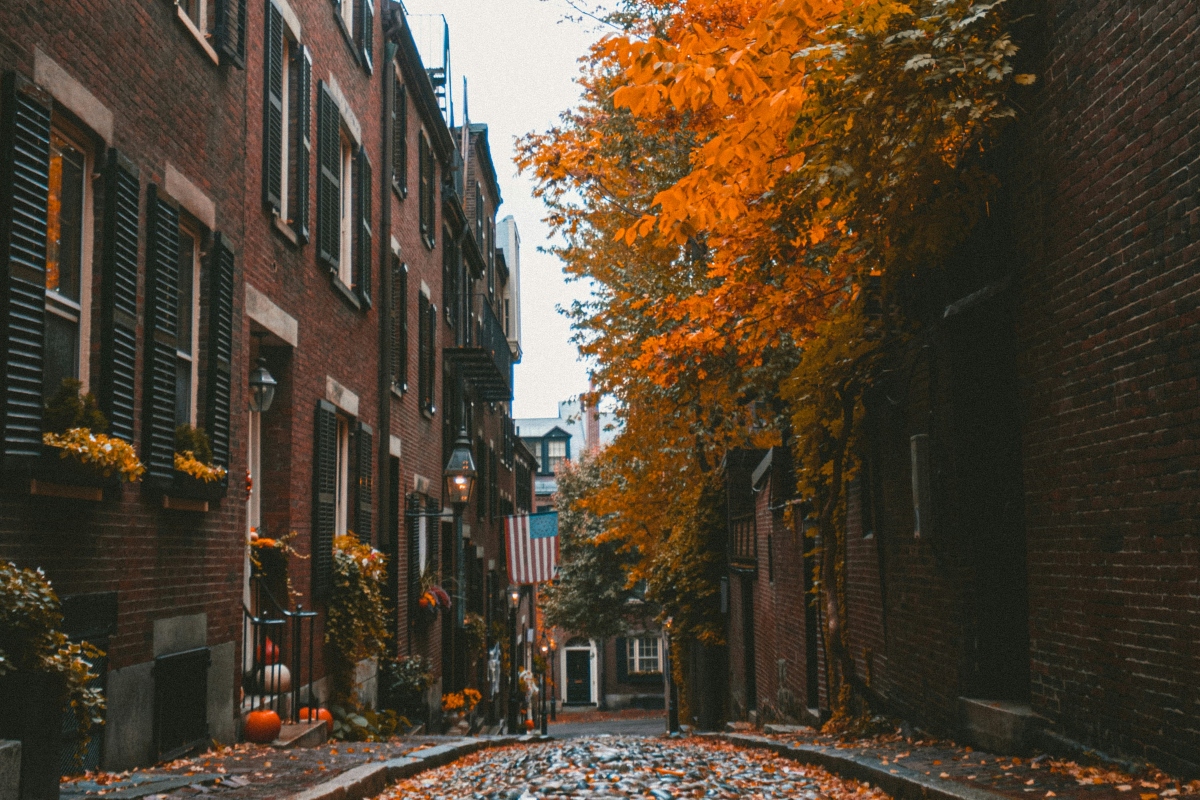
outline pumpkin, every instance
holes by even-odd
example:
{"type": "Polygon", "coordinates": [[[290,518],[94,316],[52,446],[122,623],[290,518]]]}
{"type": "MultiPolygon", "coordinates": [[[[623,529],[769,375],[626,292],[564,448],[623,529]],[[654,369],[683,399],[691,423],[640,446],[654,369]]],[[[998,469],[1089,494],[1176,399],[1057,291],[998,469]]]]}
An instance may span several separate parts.
{"type": "Polygon", "coordinates": [[[249,713],[246,718],[244,734],[246,740],[254,743],[267,744],[278,738],[282,725],[280,718],[277,713],[271,710],[257,710],[249,713]]]}
{"type": "Polygon", "coordinates": [[[333,720],[331,712],[325,708],[317,708],[315,709],[306,707],[300,709],[299,718],[302,721],[318,721],[323,720],[327,722],[332,726],[333,720]]]}
{"type": "Polygon", "coordinates": [[[533,730],[534,726],[534,722],[531,718],[524,721],[524,726],[526,730],[533,730]]]}
{"type": "Polygon", "coordinates": [[[258,685],[264,694],[283,694],[289,692],[292,687],[292,679],[289,668],[280,664],[274,664],[263,668],[257,673],[258,685]]]}
{"type": "Polygon", "coordinates": [[[256,650],[256,659],[259,664],[277,664],[280,660],[280,653],[279,649],[270,638],[266,638],[263,642],[259,644],[256,650]]]}

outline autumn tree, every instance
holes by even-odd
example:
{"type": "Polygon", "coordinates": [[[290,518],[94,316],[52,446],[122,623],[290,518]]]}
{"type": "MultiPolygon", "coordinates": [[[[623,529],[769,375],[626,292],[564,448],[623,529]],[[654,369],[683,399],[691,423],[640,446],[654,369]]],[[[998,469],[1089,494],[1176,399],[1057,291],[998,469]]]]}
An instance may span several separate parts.
{"type": "MultiPolygon", "coordinates": [[[[723,456],[732,447],[772,444],[790,423],[797,446],[798,488],[816,510],[820,583],[836,713],[852,712],[854,665],[845,640],[844,580],[845,484],[855,471],[855,442],[865,392],[921,323],[906,312],[904,298],[921,275],[940,270],[978,222],[997,183],[985,157],[1011,111],[1010,93],[1033,77],[1014,75],[1003,3],[962,0],[666,0],[621,5],[620,31],[604,39],[585,60],[582,101],[555,128],[522,141],[519,164],[533,173],[562,243],[555,249],[571,275],[592,280],[595,295],[572,309],[578,344],[595,362],[599,390],[617,399],[625,429],[609,449],[614,469],[588,502],[614,520],[609,535],[636,544],[640,559],[632,574],[657,577],[664,588],[704,559],[703,531],[723,456]]],[[[692,637],[720,639],[719,620],[693,615],[692,637]]],[[[695,586],[688,599],[710,596],[711,582],[695,586]]],[[[663,608],[689,602],[676,591],[663,608]]]]}

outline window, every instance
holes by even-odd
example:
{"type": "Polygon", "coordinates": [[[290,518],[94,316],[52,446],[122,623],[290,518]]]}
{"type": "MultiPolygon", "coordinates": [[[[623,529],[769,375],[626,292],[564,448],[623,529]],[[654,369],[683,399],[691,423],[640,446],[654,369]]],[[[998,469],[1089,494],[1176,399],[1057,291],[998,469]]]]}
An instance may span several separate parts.
{"type": "Polygon", "coordinates": [[[419,170],[419,217],[420,231],[427,247],[431,249],[435,246],[435,202],[436,170],[432,150],[424,131],[421,131],[418,142],[419,170]]]}
{"type": "Polygon", "coordinates": [[[197,30],[203,33],[210,33],[215,19],[209,19],[214,16],[210,12],[208,0],[177,0],[177,4],[180,10],[188,19],[197,30]]]}
{"type": "Polygon", "coordinates": [[[627,670],[631,674],[661,673],[661,668],[659,653],[659,639],[655,637],[644,636],[640,637],[627,639],[627,670]]]}
{"type": "Polygon", "coordinates": [[[200,235],[197,229],[189,225],[180,227],[178,263],[176,362],[176,398],[175,403],[176,425],[196,425],[197,372],[198,364],[196,344],[199,336],[200,262],[200,235]]]}
{"type": "Polygon", "coordinates": [[[488,220],[485,227],[485,234],[484,253],[487,266],[488,297],[494,300],[496,291],[495,248],[495,232],[494,225],[491,220],[488,220]]]}
{"type": "Polygon", "coordinates": [[[408,268],[397,256],[393,256],[392,301],[391,313],[392,327],[392,374],[391,379],[393,389],[402,393],[407,391],[408,349],[409,344],[408,331],[408,268]]]}
{"type": "Polygon", "coordinates": [[[43,394],[47,399],[58,390],[63,380],[78,379],[88,388],[87,334],[90,328],[89,322],[91,263],[91,194],[89,178],[92,172],[90,154],[77,137],[69,137],[55,127],[50,136],[50,147],[45,279],[45,322],[43,394]]]}
{"type": "Polygon", "coordinates": [[[264,59],[265,77],[263,191],[265,204],[293,233],[298,241],[308,241],[309,165],[311,154],[311,53],[296,41],[277,6],[272,2],[266,7],[264,59]]]}
{"type": "Polygon", "coordinates": [[[443,298],[443,304],[446,319],[453,329],[457,330],[458,286],[458,265],[459,253],[457,240],[451,236],[449,229],[443,229],[443,298]]]}
{"type": "Polygon", "coordinates": [[[393,98],[392,113],[393,135],[392,166],[392,185],[402,198],[407,196],[408,185],[407,112],[407,92],[397,70],[393,70],[393,98]]]}
{"type": "Polygon", "coordinates": [[[485,230],[484,226],[485,208],[483,193],[481,184],[477,182],[475,186],[475,237],[481,252],[486,253],[484,240],[485,230]]]}
{"type": "Polygon", "coordinates": [[[546,467],[543,472],[554,474],[560,470],[563,462],[568,458],[568,442],[564,439],[549,439],[545,441],[546,459],[546,467]]]}
{"type": "Polygon", "coordinates": [[[337,419],[336,460],[335,468],[336,484],[334,500],[335,512],[335,536],[345,535],[348,529],[350,484],[349,477],[350,445],[350,429],[348,420],[339,415],[337,419]]]}
{"type": "Polygon", "coordinates": [[[352,140],[348,127],[344,123],[336,99],[322,82],[318,98],[317,258],[329,269],[331,275],[344,290],[352,290],[354,300],[361,306],[370,306],[372,236],[371,229],[371,165],[365,149],[352,140]]]}

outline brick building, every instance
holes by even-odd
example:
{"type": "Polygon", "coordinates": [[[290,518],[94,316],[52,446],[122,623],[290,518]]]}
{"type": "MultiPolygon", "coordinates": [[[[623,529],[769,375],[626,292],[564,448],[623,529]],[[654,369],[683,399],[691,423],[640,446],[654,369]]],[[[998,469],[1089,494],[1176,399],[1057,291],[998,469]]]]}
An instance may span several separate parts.
{"type": "Polygon", "coordinates": [[[123,3],[100,1],[83,13],[62,3],[10,2],[0,8],[0,66],[3,70],[0,241],[4,256],[3,347],[5,355],[0,558],[43,569],[64,601],[67,633],[96,642],[108,652],[100,670],[108,699],[108,725],[87,754],[86,765],[121,769],[172,751],[207,733],[226,741],[236,738],[237,651],[241,633],[241,575],[245,550],[240,481],[200,487],[174,468],[176,424],[203,426],[210,432],[215,463],[237,476],[244,468],[244,415],[229,412],[246,404],[246,381],[229,381],[231,364],[243,364],[242,296],[234,290],[244,258],[243,138],[247,104],[243,41],[237,2],[123,3]],[[79,379],[83,391],[97,395],[113,436],[133,444],[148,470],[143,482],[125,485],[72,466],[43,445],[43,405],[66,379],[79,379]],[[180,706],[207,712],[207,731],[165,721],[180,706]]]}
{"type": "MultiPolygon", "coordinates": [[[[479,683],[463,662],[461,628],[445,615],[428,624],[413,615],[423,572],[439,582],[465,573],[459,605],[486,615],[495,606],[502,559],[499,516],[532,504],[529,455],[516,449],[510,417],[512,362],[519,357],[519,239],[510,217],[496,234],[495,212],[501,201],[483,125],[453,130],[445,67],[424,64],[402,4],[385,0],[192,0],[94,4],[88,9],[20,0],[0,7],[0,247],[5,255],[3,307],[4,388],[0,558],[43,569],[64,601],[67,632],[105,648],[106,726],[84,763],[118,769],[144,764],[207,740],[236,741],[242,714],[264,691],[254,620],[312,613],[312,627],[274,635],[288,665],[292,653],[312,654],[293,676],[302,703],[327,697],[321,645],[334,537],[352,531],[389,555],[395,650],[427,655],[448,687],[479,683]],[[149,471],[141,483],[123,484],[76,469],[42,444],[44,405],[66,377],[97,395],[111,434],[132,444],[149,471]],[[442,500],[442,472],[450,445],[462,426],[471,431],[479,474],[479,505],[468,510],[471,541],[458,551],[442,500]],[[267,597],[249,570],[246,539],[293,533],[290,583],[267,597]],[[226,480],[204,485],[175,469],[176,425],[204,428],[226,480]],[[277,385],[269,409],[252,412],[250,386],[266,370],[277,385]]],[[[373,665],[363,664],[357,677],[362,700],[373,702],[373,665]]]]}
{"type": "MultiPolygon", "coordinates": [[[[1195,4],[1166,0],[1152,4],[1040,2],[1017,28],[1025,69],[1040,78],[1018,98],[1023,111],[996,154],[1005,189],[945,277],[924,287],[911,312],[926,323],[926,336],[900,359],[909,366],[868,397],[868,439],[861,478],[849,488],[847,610],[857,671],[878,705],[932,730],[955,733],[992,748],[1037,745],[1067,753],[1093,747],[1194,776],[1200,773],[1200,656],[1194,648],[1200,628],[1196,528],[1198,296],[1197,101],[1185,88],[1200,76],[1200,59],[1186,41],[1200,20],[1195,4]]],[[[784,709],[783,699],[800,699],[798,717],[826,706],[819,636],[807,633],[816,613],[798,600],[804,581],[802,515],[777,513],[791,498],[772,501],[762,491],[773,467],[757,454],[730,471],[729,681],[732,713],[784,709]],[[778,626],[806,634],[781,641],[778,626]]]]}

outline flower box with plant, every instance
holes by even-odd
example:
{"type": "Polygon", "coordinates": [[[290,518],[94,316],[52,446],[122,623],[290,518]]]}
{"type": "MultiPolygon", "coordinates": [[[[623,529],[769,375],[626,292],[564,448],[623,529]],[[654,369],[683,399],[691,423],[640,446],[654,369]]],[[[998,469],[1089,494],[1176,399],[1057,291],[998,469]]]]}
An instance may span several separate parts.
{"type": "Polygon", "coordinates": [[[63,711],[70,708],[75,714],[79,736],[77,757],[85,751],[92,731],[103,723],[104,699],[100,690],[88,686],[96,677],[91,665],[104,654],[89,644],[71,642],[61,630],[62,616],[58,598],[40,570],[22,569],[0,560],[0,708],[0,739],[22,740],[21,779],[30,796],[57,797],[61,768],[60,757],[63,711]]]}
{"type": "Polygon", "coordinates": [[[209,438],[204,429],[182,424],[175,431],[174,477],[170,486],[164,492],[173,497],[200,500],[216,500],[225,496],[228,483],[226,469],[212,464],[213,455],[209,438]]]}
{"type": "Polygon", "coordinates": [[[55,394],[46,404],[43,414],[43,456],[36,469],[34,479],[45,483],[98,488],[115,488],[123,481],[132,482],[140,480],[146,471],[131,444],[119,438],[106,435],[109,425],[93,394],[81,394],[82,383],[74,379],[64,379],[55,394]]]}
{"type": "Polygon", "coordinates": [[[397,712],[407,727],[428,718],[427,692],[434,683],[435,677],[432,664],[420,655],[396,657],[383,662],[380,672],[380,699],[382,707],[397,712]]]}
{"type": "Polygon", "coordinates": [[[444,694],[442,698],[442,706],[443,712],[462,717],[470,714],[475,708],[481,699],[481,695],[476,689],[466,688],[459,692],[444,694]]]}

